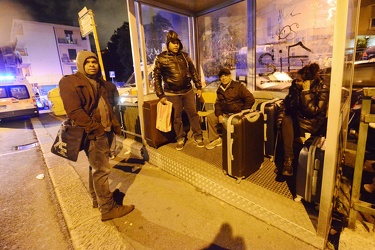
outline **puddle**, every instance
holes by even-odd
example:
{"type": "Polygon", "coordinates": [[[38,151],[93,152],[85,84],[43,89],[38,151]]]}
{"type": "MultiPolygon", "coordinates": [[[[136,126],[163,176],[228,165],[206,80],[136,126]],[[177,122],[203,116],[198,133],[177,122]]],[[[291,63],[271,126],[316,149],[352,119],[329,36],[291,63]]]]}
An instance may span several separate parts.
{"type": "Polygon", "coordinates": [[[28,144],[27,144],[15,146],[15,150],[25,150],[36,147],[37,145],[38,147],[38,143],[36,142],[28,144]]]}

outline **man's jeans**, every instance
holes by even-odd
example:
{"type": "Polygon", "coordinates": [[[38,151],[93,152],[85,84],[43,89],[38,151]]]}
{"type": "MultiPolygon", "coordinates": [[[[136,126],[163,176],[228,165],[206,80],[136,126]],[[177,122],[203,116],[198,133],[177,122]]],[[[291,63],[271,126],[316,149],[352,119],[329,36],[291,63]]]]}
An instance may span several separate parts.
{"type": "Polygon", "coordinates": [[[89,170],[89,190],[91,194],[94,200],[96,194],[96,196],[101,213],[105,213],[111,210],[115,205],[111,191],[110,193],[108,178],[110,172],[109,155],[109,144],[110,132],[105,132],[104,136],[98,137],[94,140],[89,140],[89,145],[85,148],[85,152],[87,156],[90,165],[89,170]]]}
{"type": "Polygon", "coordinates": [[[200,121],[199,115],[197,114],[196,107],[195,92],[192,90],[184,94],[173,96],[167,96],[168,101],[172,102],[173,108],[174,121],[173,125],[176,136],[177,141],[184,139],[186,137],[186,133],[183,127],[182,116],[182,111],[184,110],[188,117],[190,124],[191,128],[193,132],[194,139],[198,141],[203,139],[200,121]]]}
{"type": "Polygon", "coordinates": [[[206,117],[208,126],[207,130],[208,134],[208,140],[211,142],[219,138],[220,137],[222,137],[223,124],[224,122],[225,124],[227,120],[230,115],[226,114],[223,114],[223,123],[221,123],[219,123],[219,120],[215,113],[211,113],[206,117]]]}

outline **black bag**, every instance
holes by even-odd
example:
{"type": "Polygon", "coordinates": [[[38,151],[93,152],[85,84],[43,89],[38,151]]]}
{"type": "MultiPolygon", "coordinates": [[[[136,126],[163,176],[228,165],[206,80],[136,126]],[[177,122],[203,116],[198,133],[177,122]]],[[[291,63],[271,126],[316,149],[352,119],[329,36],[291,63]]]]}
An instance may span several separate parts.
{"type": "Polygon", "coordinates": [[[84,137],[86,137],[86,132],[85,134],[84,128],[72,125],[70,118],[62,123],[58,132],[55,140],[51,148],[52,153],[72,161],[76,162],[78,157],[79,152],[83,149],[84,137]]]}

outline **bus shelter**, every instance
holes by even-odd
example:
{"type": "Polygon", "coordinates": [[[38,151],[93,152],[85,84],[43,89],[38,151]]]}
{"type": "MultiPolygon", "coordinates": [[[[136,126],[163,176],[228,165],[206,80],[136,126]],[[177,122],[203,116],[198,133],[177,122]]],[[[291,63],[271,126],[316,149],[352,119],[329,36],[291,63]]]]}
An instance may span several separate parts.
{"type": "MultiPolygon", "coordinates": [[[[149,77],[149,68],[143,65],[152,65],[156,55],[162,51],[165,46],[165,37],[168,30],[173,29],[178,33],[186,51],[193,59],[205,88],[214,90],[218,83],[217,73],[220,67],[226,67],[231,70],[233,78],[243,82],[252,91],[272,91],[285,96],[286,88],[268,88],[261,84],[262,77],[270,73],[277,73],[281,77],[289,75],[310,62],[316,62],[323,68],[329,68],[330,89],[325,156],[318,216],[316,226],[312,228],[303,224],[291,224],[290,229],[284,229],[277,221],[286,222],[282,215],[274,213],[261,219],[309,243],[322,247],[326,243],[330,228],[335,197],[338,191],[340,166],[346,145],[355,54],[355,49],[360,1],[354,0],[327,1],[309,0],[208,0],[204,1],[164,0],[127,0],[128,14],[131,37],[134,69],[137,86],[138,107],[141,107],[144,101],[154,98],[152,82],[149,77]]],[[[141,132],[144,135],[143,114],[139,112],[141,132]]],[[[280,78],[279,82],[288,83],[288,79],[280,78]]]]}

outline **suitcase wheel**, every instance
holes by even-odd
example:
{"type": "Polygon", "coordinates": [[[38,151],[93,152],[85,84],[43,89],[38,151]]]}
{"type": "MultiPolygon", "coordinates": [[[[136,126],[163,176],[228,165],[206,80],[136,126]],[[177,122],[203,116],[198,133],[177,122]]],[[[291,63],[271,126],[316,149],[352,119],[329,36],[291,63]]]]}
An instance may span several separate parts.
{"type": "Polygon", "coordinates": [[[240,184],[243,179],[246,179],[243,177],[239,177],[241,178],[236,178],[236,184],[240,184]]]}

